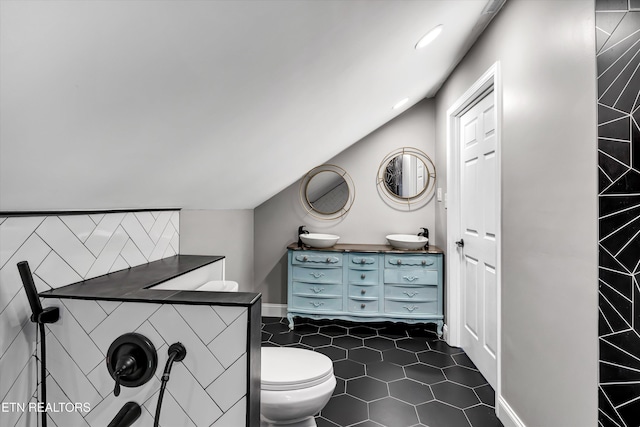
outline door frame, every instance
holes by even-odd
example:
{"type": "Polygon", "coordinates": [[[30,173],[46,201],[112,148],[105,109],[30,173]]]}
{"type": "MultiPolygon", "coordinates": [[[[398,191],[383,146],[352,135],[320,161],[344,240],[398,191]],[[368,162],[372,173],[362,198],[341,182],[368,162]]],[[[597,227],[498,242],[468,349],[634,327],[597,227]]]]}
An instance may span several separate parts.
{"type": "Polygon", "coordinates": [[[496,254],[497,264],[496,268],[497,306],[497,351],[496,356],[497,382],[496,397],[501,396],[501,300],[502,278],[502,222],[501,207],[502,167],[501,163],[502,151],[502,86],[499,61],[496,61],[446,112],[447,183],[446,206],[447,232],[446,253],[446,312],[445,339],[449,345],[459,347],[461,343],[462,321],[462,301],[460,269],[462,264],[462,257],[458,255],[456,242],[460,237],[461,218],[460,211],[461,204],[460,197],[461,176],[460,159],[460,117],[480,100],[492,88],[496,115],[496,159],[497,163],[496,180],[496,217],[498,232],[496,238],[496,254]]]}

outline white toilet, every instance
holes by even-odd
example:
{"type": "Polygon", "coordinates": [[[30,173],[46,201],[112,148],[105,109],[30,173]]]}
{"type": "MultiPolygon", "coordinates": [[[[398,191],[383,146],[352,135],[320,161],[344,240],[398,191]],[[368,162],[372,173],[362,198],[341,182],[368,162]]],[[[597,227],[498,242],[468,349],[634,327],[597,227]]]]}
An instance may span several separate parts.
{"type": "MultiPolygon", "coordinates": [[[[261,347],[261,427],[275,427],[279,426],[296,427],[318,427],[313,416],[323,409],[331,397],[336,385],[332,360],[326,355],[309,350],[284,347],[261,347]]],[[[238,286],[236,281],[210,281],[196,289],[198,290],[238,292],[238,286]]]]}
{"type": "Polygon", "coordinates": [[[297,427],[317,427],[314,417],[328,402],[336,386],[336,381],[333,371],[333,364],[330,358],[322,354],[309,350],[284,347],[263,347],[261,353],[261,427],[274,427],[278,426],[297,427]]]}

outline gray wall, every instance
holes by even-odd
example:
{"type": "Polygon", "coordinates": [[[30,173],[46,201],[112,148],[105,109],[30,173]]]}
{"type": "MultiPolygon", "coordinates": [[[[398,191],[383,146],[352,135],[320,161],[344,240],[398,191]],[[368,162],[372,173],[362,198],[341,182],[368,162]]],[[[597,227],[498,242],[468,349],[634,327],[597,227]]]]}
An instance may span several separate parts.
{"type": "MultiPolygon", "coordinates": [[[[595,426],[597,421],[597,294],[596,115],[594,15],[594,1],[528,1],[510,0],[450,77],[436,97],[437,133],[437,161],[440,185],[446,184],[446,110],[496,61],[501,61],[503,90],[502,179],[502,395],[526,426],[595,426]]],[[[446,218],[443,205],[438,204],[436,215],[436,239],[442,243],[446,237],[446,218]]]]}
{"type": "Polygon", "coordinates": [[[182,210],[180,216],[181,233],[180,238],[180,253],[187,255],[225,255],[226,279],[238,282],[240,291],[249,292],[254,291],[253,262],[254,264],[253,242],[254,210],[182,210]]]}
{"type": "MultiPolygon", "coordinates": [[[[393,120],[386,124],[327,162],[344,168],[353,179],[356,195],[352,208],[341,220],[329,221],[318,220],[308,214],[301,205],[299,198],[299,180],[255,209],[255,237],[254,244],[256,292],[262,292],[264,303],[286,303],[286,246],[297,240],[297,226],[305,224],[310,231],[336,234],[341,237],[340,243],[386,243],[385,235],[393,233],[418,233],[420,227],[427,227],[432,231],[435,225],[434,208],[435,198],[419,210],[408,212],[400,211],[387,205],[378,193],[376,187],[376,177],[380,163],[387,154],[397,148],[408,146],[419,148],[434,159],[435,141],[434,106],[433,100],[423,100],[393,120]]],[[[430,243],[437,245],[437,238],[430,243]]],[[[305,149],[302,142],[299,149],[305,149]]],[[[186,227],[181,232],[186,234],[186,227]]]]}

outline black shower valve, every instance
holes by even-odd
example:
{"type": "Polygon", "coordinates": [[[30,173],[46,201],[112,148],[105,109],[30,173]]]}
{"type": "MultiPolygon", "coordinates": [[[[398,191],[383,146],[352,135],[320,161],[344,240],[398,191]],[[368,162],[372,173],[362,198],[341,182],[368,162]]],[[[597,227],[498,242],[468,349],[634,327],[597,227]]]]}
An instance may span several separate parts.
{"type": "Polygon", "coordinates": [[[115,380],[114,395],[117,396],[120,394],[120,386],[131,387],[137,387],[146,383],[153,377],[157,366],[157,352],[151,341],[142,335],[137,333],[128,333],[116,338],[109,348],[106,360],[107,368],[111,377],[115,380]]]}

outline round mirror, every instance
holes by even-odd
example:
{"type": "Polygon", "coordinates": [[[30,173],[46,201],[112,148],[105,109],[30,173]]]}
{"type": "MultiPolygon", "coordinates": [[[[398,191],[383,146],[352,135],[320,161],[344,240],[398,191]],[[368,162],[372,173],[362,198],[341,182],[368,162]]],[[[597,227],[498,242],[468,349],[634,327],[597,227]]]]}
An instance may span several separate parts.
{"type": "Polygon", "coordinates": [[[402,154],[394,157],[387,163],[384,175],[384,183],[388,191],[400,198],[406,199],[416,197],[426,190],[429,184],[430,177],[427,172],[427,168],[424,162],[419,158],[412,154],[402,154]]]}
{"type": "Polygon", "coordinates": [[[388,154],[382,161],[379,168],[377,182],[379,192],[390,205],[398,209],[407,210],[415,210],[425,205],[430,199],[434,192],[436,173],[434,163],[423,151],[411,147],[403,147],[388,154]]]}
{"type": "Polygon", "coordinates": [[[333,214],[341,210],[347,204],[349,197],[349,191],[347,183],[345,179],[335,171],[321,171],[310,178],[306,188],[306,199],[311,208],[317,212],[323,214],[333,214]]]}
{"type": "Polygon", "coordinates": [[[325,220],[336,219],[342,216],[348,212],[355,198],[355,194],[353,182],[348,173],[338,166],[332,165],[321,165],[308,172],[302,180],[300,186],[300,199],[302,204],[309,214],[317,218],[325,220]]]}

